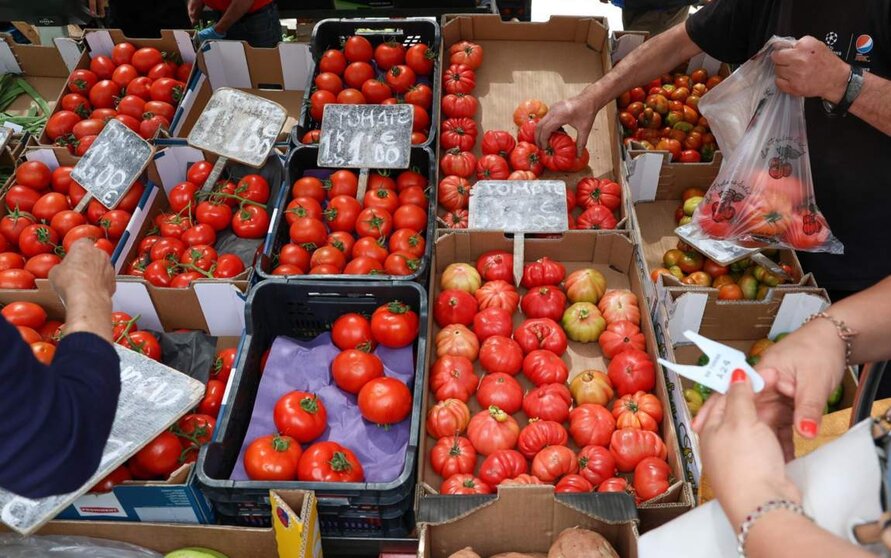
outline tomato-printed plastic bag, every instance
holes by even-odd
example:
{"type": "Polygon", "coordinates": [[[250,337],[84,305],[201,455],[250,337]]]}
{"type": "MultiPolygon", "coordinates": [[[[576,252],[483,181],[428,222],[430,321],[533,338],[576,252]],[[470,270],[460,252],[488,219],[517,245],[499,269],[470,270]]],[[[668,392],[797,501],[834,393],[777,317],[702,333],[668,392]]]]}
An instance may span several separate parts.
{"type": "Polygon", "coordinates": [[[773,37],[762,50],[704,97],[699,105],[724,151],[725,158],[720,171],[693,216],[695,233],[691,239],[704,238],[733,241],[751,247],[784,247],[802,251],[843,253],[843,245],[832,233],[816,202],[809,159],[803,98],[781,92],[776,88],[774,66],[770,56],[773,50],[794,44],[794,39],[773,37]]]}

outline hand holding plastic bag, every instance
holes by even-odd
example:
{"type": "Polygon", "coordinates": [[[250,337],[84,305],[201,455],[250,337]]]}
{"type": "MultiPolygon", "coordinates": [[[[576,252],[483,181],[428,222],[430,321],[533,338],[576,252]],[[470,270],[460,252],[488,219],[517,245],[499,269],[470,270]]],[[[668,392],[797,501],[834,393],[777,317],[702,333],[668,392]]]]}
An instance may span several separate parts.
{"type": "Polygon", "coordinates": [[[816,204],[810,166],[804,110],[804,99],[784,93],[776,89],[774,67],[770,54],[773,50],[794,44],[794,39],[773,37],[761,51],[705,96],[700,103],[700,109],[707,118],[725,155],[721,170],[693,216],[693,221],[703,238],[735,241],[748,246],[779,246],[803,251],[843,253],[843,246],[832,234],[826,221],[816,204]]]}

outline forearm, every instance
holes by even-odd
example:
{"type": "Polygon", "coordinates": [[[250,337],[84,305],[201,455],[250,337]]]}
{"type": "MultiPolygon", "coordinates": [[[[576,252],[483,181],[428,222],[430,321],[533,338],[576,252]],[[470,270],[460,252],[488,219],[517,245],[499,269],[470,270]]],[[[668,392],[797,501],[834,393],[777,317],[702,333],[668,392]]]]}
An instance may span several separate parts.
{"type": "Polygon", "coordinates": [[[873,555],[859,547],[821,528],[806,518],[790,511],[772,511],[755,522],[750,530],[745,547],[746,556],[752,558],[784,558],[788,556],[799,556],[836,558],[841,557],[869,557],[873,555]]]}
{"type": "Polygon", "coordinates": [[[230,5],[221,18],[214,26],[215,30],[221,34],[225,34],[231,26],[245,15],[249,10],[254,0],[233,0],[230,5]]]}
{"type": "Polygon", "coordinates": [[[868,72],[864,72],[864,83],[860,94],[850,108],[849,112],[886,134],[891,136],[891,105],[888,101],[891,96],[891,81],[882,78],[868,72]]]}
{"type": "Polygon", "coordinates": [[[67,299],[65,333],[86,332],[93,333],[107,341],[112,342],[112,326],[111,321],[112,303],[110,297],[99,293],[95,290],[85,290],[77,296],[67,299]]]}
{"type": "MultiPolygon", "coordinates": [[[[853,339],[851,362],[862,363],[880,360],[891,359],[891,346],[887,342],[891,332],[891,276],[869,289],[836,303],[828,310],[828,314],[838,320],[844,321],[846,325],[858,333],[853,339]]],[[[817,322],[829,322],[825,320],[818,320],[804,326],[810,327],[817,322]]],[[[887,122],[891,126],[891,119],[887,122]]],[[[835,334],[834,328],[829,324],[835,334]]]]}
{"type": "Polygon", "coordinates": [[[630,53],[601,79],[585,88],[581,95],[597,105],[597,109],[631,88],[647,83],[656,77],[671,70],[700,52],[699,47],[690,39],[683,22],[661,34],[646,41],[630,53]]]}

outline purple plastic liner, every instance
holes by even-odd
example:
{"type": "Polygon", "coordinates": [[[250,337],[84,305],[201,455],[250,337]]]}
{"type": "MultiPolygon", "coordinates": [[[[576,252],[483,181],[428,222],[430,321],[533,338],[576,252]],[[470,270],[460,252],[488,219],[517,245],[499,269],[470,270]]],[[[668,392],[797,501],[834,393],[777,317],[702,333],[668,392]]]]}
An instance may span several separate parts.
{"type": "MultiPolygon", "coordinates": [[[[311,341],[300,341],[284,336],[277,337],[274,341],[258,389],[251,420],[236,463],[230,477],[233,480],[249,480],[243,466],[243,457],[247,447],[254,439],[276,432],[272,411],[279,398],[287,392],[295,390],[316,393],[327,409],[328,427],[317,441],[335,441],[353,451],[363,466],[366,483],[386,483],[397,479],[403,471],[410,431],[410,416],[401,422],[384,429],[366,421],[361,417],[356,396],[344,392],[335,385],[330,373],[330,364],[340,350],[332,344],[330,333],[325,332],[311,341]]],[[[375,353],[383,362],[386,376],[404,381],[413,391],[414,365],[413,348],[409,346],[401,349],[376,348],[375,353]]]]}

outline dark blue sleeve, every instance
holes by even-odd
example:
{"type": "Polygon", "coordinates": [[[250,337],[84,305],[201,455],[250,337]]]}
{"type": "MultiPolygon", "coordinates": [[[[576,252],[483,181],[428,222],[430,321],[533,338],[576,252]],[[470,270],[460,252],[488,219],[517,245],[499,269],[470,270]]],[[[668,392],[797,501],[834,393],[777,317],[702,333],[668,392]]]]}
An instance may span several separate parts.
{"type": "Polygon", "coordinates": [[[109,343],[94,334],[81,332],[65,336],[58,345],[52,365],[46,366],[38,362],[16,329],[0,318],[0,344],[3,348],[0,367],[0,487],[19,495],[34,498],[71,492],[82,486],[96,471],[114,419],[120,390],[120,369],[118,355],[109,343]]]}

